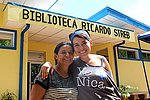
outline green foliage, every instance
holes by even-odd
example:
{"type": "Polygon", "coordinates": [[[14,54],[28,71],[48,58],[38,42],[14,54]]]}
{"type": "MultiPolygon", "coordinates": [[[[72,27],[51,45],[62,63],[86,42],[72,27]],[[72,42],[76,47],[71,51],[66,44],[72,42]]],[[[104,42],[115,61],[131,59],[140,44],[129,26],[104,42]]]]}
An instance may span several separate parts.
{"type": "Polygon", "coordinates": [[[17,99],[17,95],[16,97],[15,93],[11,92],[7,90],[5,90],[7,91],[2,94],[1,95],[1,99],[0,100],[16,100],[17,99]]]}
{"type": "Polygon", "coordinates": [[[0,46],[11,46],[11,40],[1,39],[0,40],[0,46]]]}
{"type": "Polygon", "coordinates": [[[137,88],[139,87],[133,87],[129,85],[120,85],[119,88],[119,90],[122,96],[126,98],[130,97],[130,92],[132,92],[139,89],[137,88]]]}
{"type": "Polygon", "coordinates": [[[127,58],[127,51],[122,49],[119,49],[119,57],[122,58],[127,58]]]}

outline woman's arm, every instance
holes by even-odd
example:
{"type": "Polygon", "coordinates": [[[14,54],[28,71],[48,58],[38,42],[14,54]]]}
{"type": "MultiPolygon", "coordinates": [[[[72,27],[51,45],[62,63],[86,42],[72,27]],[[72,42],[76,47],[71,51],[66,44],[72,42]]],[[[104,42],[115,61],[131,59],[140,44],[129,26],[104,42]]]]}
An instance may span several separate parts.
{"type": "Polygon", "coordinates": [[[104,62],[105,66],[105,69],[111,72],[112,72],[110,65],[106,58],[103,56],[103,58],[102,58],[104,62]]]}
{"type": "Polygon", "coordinates": [[[105,57],[103,57],[103,59],[105,66],[104,68],[111,73],[108,74],[112,77],[113,80],[113,78],[112,71],[109,63],[105,57]]]}
{"type": "Polygon", "coordinates": [[[29,100],[41,100],[45,93],[46,89],[45,89],[38,84],[34,84],[33,83],[32,88],[30,95],[29,100]]]}

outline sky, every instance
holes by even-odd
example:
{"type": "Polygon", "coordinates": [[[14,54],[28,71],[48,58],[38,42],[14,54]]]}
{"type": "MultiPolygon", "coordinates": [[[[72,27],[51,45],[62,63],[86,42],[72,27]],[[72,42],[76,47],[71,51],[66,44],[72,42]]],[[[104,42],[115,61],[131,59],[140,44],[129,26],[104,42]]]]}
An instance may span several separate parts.
{"type": "Polygon", "coordinates": [[[87,19],[93,15],[107,6],[120,12],[130,17],[147,25],[150,26],[150,0],[59,0],[48,10],[51,11],[67,15],[80,18],[87,19]]]}

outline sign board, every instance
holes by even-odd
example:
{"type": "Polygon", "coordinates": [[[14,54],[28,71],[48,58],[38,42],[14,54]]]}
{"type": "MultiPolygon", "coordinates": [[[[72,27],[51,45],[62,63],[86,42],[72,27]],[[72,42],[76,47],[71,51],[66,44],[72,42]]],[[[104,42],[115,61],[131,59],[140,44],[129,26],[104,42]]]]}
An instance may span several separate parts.
{"type": "Polygon", "coordinates": [[[8,15],[7,16],[7,21],[16,21],[16,23],[27,24],[25,23],[31,24],[42,25],[49,27],[55,28],[59,28],[68,30],[72,30],[73,31],[77,29],[84,29],[88,31],[89,31],[90,34],[104,37],[120,39],[120,40],[124,40],[132,42],[135,42],[134,32],[129,30],[113,27],[108,25],[104,25],[100,23],[96,22],[92,22],[87,20],[82,19],[73,17],[60,14],[52,12],[41,10],[33,8],[32,8],[25,6],[16,6],[9,4],[7,6],[7,10],[6,10],[8,15]]]}

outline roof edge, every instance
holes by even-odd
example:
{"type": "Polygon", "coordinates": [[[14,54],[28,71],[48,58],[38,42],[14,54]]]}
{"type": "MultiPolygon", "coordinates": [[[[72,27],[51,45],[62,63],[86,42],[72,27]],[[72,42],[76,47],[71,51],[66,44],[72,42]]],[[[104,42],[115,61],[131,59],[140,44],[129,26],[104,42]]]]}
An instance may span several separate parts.
{"type": "Polygon", "coordinates": [[[145,24],[130,17],[122,13],[107,6],[108,7],[106,7],[95,14],[88,18],[88,19],[92,21],[96,21],[102,18],[107,15],[110,15],[116,18],[118,18],[118,19],[128,23],[129,24],[130,24],[141,29],[145,31],[150,31],[150,26],[149,26],[145,24]]]}

